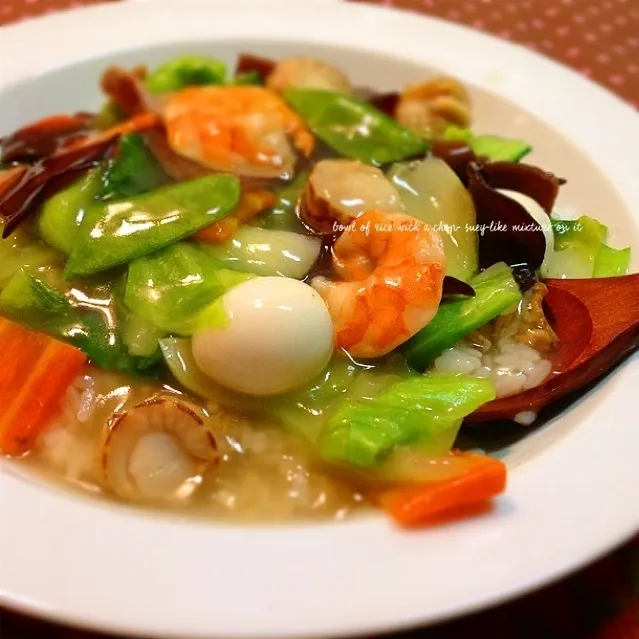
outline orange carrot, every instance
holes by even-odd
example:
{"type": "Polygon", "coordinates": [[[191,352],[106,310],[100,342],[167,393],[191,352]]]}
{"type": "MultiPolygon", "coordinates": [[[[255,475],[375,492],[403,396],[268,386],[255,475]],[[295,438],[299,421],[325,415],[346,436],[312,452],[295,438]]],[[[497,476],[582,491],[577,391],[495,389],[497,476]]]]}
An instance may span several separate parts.
{"type": "Polygon", "coordinates": [[[0,452],[12,455],[21,455],[31,448],[40,432],[59,408],[61,400],[69,387],[86,363],[87,356],[77,349],[41,334],[33,332],[5,319],[0,317],[0,452]]]}
{"type": "Polygon", "coordinates": [[[275,197],[273,193],[265,189],[258,189],[253,191],[246,191],[242,193],[241,199],[237,207],[229,216],[202,229],[196,233],[196,239],[206,243],[220,243],[230,239],[234,231],[242,224],[273,205],[275,201],[275,197]]]}
{"type": "Polygon", "coordinates": [[[442,481],[394,489],[382,493],[378,498],[382,506],[398,523],[407,526],[412,526],[426,523],[439,517],[444,513],[460,510],[468,506],[482,504],[505,490],[507,475],[506,467],[501,461],[485,456],[469,453],[452,453],[456,457],[463,457],[468,463],[467,468],[457,476],[442,481]]]}

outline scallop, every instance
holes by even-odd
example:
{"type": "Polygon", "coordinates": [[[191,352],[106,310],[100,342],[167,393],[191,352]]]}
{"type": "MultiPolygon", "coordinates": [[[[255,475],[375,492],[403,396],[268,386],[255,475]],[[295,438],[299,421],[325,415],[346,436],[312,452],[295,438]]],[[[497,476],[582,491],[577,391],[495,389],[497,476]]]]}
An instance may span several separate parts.
{"type": "Polygon", "coordinates": [[[257,396],[269,396],[289,392],[307,384],[325,368],[333,352],[333,330],[331,318],[325,303],[315,290],[303,282],[283,277],[267,277],[251,280],[232,289],[219,301],[227,320],[220,325],[212,326],[199,331],[192,338],[192,354],[199,369],[214,381],[234,391],[257,396]]]}
{"type": "Polygon", "coordinates": [[[468,127],[472,121],[470,96],[464,85],[454,78],[440,77],[421,84],[409,85],[401,94],[395,113],[397,120],[403,125],[427,137],[439,135],[451,124],[460,127],[468,127]]]}
{"type": "Polygon", "coordinates": [[[159,501],[176,496],[193,479],[219,460],[218,448],[216,438],[208,423],[196,408],[178,398],[155,396],[127,410],[116,412],[108,422],[106,434],[99,456],[102,477],[106,486],[119,497],[128,501],[159,501]]]}
{"type": "Polygon", "coordinates": [[[277,63],[274,70],[267,78],[267,87],[280,92],[290,87],[323,90],[345,93],[352,93],[352,88],[348,77],[338,68],[323,61],[307,57],[290,57],[277,63]]]}
{"type": "Polygon", "coordinates": [[[305,224],[317,233],[330,234],[341,231],[353,220],[369,210],[377,210],[390,213],[402,212],[401,198],[397,190],[380,169],[357,161],[337,159],[320,161],[314,167],[310,175],[303,194],[300,207],[300,217],[305,224]]]}

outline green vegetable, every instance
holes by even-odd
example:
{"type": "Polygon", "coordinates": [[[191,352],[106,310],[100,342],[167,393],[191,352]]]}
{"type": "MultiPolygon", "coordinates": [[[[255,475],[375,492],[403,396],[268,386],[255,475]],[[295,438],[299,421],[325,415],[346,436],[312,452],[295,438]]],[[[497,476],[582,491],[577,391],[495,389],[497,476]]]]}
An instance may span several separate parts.
{"type": "Polygon", "coordinates": [[[387,177],[393,182],[399,193],[406,213],[433,225],[441,235],[447,260],[447,275],[466,281],[478,271],[478,238],[476,230],[476,215],[474,205],[469,193],[452,169],[444,162],[438,158],[430,157],[423,160],[407,163],[397,163],[392,166],[387,177]]]}
{"type": "MultiPolygon", "coordinates": [[[[4,288],[17,271],[23,269],[31,273],[35,273],[60,265],[63,256],[43,242],[39,237],[33,236],[29,230],[24,228],[18,228],[11,236],[5,239],[0,239],[0,291],[4,288]]],[[[0,236],[4,224],[0,217],[0,236]]]]}
{"type": "Polygon", "coordinates": [[[439,374],[430,376],[417,376],[407,380],[399,381],[370,401],[343,401],[330,418],[319,440],[319,448],[324,459],[331,462],[346,463],[361,467],[368,467],[378,465],[387,454],[399,446],[417,443],[421,449],[438,455],[450,452],[463,418],[485,403],[495,398],[495,392],[492,384],[489,380],[450,374],[439,374]]]}
{"type": "Polygon", "coordinates": [[[287,395],[268,398],[254,397],[231,391],[217,384],[209,378],[197,367],[191,351],[191,340],[186,338],[165,338],[160,340],[160,346],[169,370],[178,382],[189,391],[229,408],[262,412],[278,418],[289,431],[307,440],[310,444],[315,445],[322,430],[332,412],[342,399],[369,401],[396,381],[415,374],[409,370],[404,359],[397,354],[385,359],[380,369],[365,370],[361,368],[345,357],[337,356],[332,359],[326,369],[306,388],[287,395]]]}
{"type": "Polygon", "coordinates": [[[309,271],[319,256],[321,245],[319,239],[287,231],[271,230],[245,225],[235,231],[231,240],[220,245],[210,245],[210,253],[228,268],[262,276],[273,276],[278,275],[298,279],[302,279],[309,271]]]}
{"type": "Polygon", "coordinates": [[[250,71],[248,72],[242,73],[235,76],[230,84],[239,85],[264,85],[264,80],[261,74],[257,71],[250,71]]]}
{"type": "Polygon", "coordinates": [[[87,210],[94,202],[96,196],[101,187],[104,168],[99,166],[90,170],[71,185],[51,197],[44,202],[39,213],[36,224],[39,235],[51,246],[68,255],[71,251],[80,224],[87,210]]]}
{"type": "Polygon", "coordinates": [[[626,275],[629,269],[631,256],[631,250],[629,247],[625,249],[614,249],[603,243],[596,254],[593,277],[597,278],[602,277],[613,277],[626,275]]]}
{"type": "Polygon", "coordinates": [[[289,88],[283,94],[295,111],[299,113],[316,135],[341,155],[375,165],[381,165],[402,160],[425,153],[429,145],[424,139],[362,100],[342,93],[311,89],[289,88]]]}
{"type": "Polygon", "coordinates": [[[145,194],[123,199],[112,200],[91,207],[85,215],[65,269],[65,277],[96,273],[148,254],[195,233],[199,229],[225,217],[237,206],[240,198],[240,182],[236,176],[224,174],[217,174],[169,186],[145,194]]]}
{"type": "Polygon", "coordinates": [[[475,297],[442,303],[436,316],[423,330],[418,333],[403,346],[403,351],[410,365],[421,372],[446,349],[451,347],[468,334],[476,330],[519,302],[521,298],[519,286],[513,277],[511,269],[501,262],[493,266],[471,279],[469,283],[475,291],[475,297]]]}
{"type": "Polygon", "coordinates": [[[146,86],[153,93],[160,94],[178,91],[190,85],[209,85],[224,84],[226,77],[226,65],[221,61],[214,58],[195,56],[182,56],[166,63],[154,70],[146,79],[146,86]]]}
{"type": "Polygon", "coordinates": [[[118,327],[122,324],[123,310],[111,283],[96,283],[84,286],[82,291],[75,287],[66,296],[42,279],[34,277],[24,271],[18,271],[0,295],[0,312],[16,322],[75,346],[87,354],[96,365],[107,370],[114,370],[138,376],[157,377],[160,373],[161,355],[157,353],[147,357],[134,356],[124,343],[118,327]]]}
{"type": "Polygon", "coordinates": [[[193,334],[198,313],[213,301],[235,285],[251,279],[256,276],[222,268],[218,261],[214,259],[208,249],[195,243],[181,242],[132,261],[129,266],[125,297],[125,303],[129,309],[165,331],[185,335],[193,334]]]}
{"type": "Polygon", "coordinates": [[[301,197],[308,178],[308,172],[301,172],[277,194],[277,199],[274,205],[267,211],[257,218],[255,225],[266,229],[292,231],[292,232],[303,233],[305,229],[297,214],[297,207],[301,197]]]}
{"type": "Polygon", "coordinates": [[[587,216],[583,216],[575,220],[562,220],[552,219],[552,225],[555,242],[554,251],[547,256],[542,269],[542,276],[549,278],[585,278],[621,275],[627,272],[630,256],[630,249],[618,251],[606,245],[607,227],[595,219],[587,216]]]}
{"type": "Polygon", "coordinates": [[[109,162],[107,169],[103,177],[103,183],[99,195],[100,199],[123,198],[147,192],[159,187],[168,181],[168,177],[163,170],[153,155],[146,146],[142,137],[139,133],[131,133],[120,138],[117,156],[109,162]]]}
{"type": "Polygon", "coordinates": [[[336,356],[332,358],[326,370],[321,373],[307,388],[276,399],[271,406],[271,410],[282,422],[289,431],[301,437],[311,444],[315,445],[328,418],[338,402],[345,397],[357,376],[361,373],[361,369],[345,357],[336,356]]]}
{"type": "Polygon", "coordinates": [[[160,329],[151,322],[137,314],[129,312],[126,313],[121,327],[122,341],[127,348],[130,354],[136,357],[151,357],[158,354],[159,346],[159,340],[165,336],[166,332],[160,329]]]}
{"type": "Polygon", "coordinates": [[[491,161],[497,161],[518,162],[529,153],[532,151],[532,147],[526,142],[514,139],[508,139],[493,135],[482,135],[476,136],[469,129],[461,128],[452,125],[447,128],[442,137],[448,140],[460,140],[468,143],[476,155],[488,158],[491,161]]]}

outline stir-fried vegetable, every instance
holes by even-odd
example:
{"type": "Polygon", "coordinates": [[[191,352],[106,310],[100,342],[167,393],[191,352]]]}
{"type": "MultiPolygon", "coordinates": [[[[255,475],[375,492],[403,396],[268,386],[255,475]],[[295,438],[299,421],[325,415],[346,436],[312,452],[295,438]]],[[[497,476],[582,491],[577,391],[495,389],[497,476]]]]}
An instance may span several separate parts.
{"type": "Polygon", "coordinates": [[[523,141],[513,139],[509,139],[494,135],[475,135],[470,129],[466,129],[454,126],[449,126],[444,132],[442,138],[449,140],[460,140],[468,143],[477,156],[486,158],[492,161],[517,162],[532,151],[532,147],[527,143],[523,141]]]}
{"type": "Polygon", "coordinates": [[[251,71],[247,72],[238,74],[232,79],[231,83],[238,85],[263,85],[264,79],[258,71],[251,71]]]}
{"type": "Polygon", "coordinates": [[[475,297],[443,303],[433,321],[408,342],[404,349],[408,362],[418,370],[424,370],[437,356],[467,335],[482,326],[521,301],[521,293],[510,268],[503,264],[498,264],[471,279],[470,283],[475,292],[475,297]]]}
{"type": "Polygon", "coordinates": [[[117,294],[109,283],[96,283],[81,290],[73,287],[66,296],[43,280],[19,270],[0,295],[0,313],[24,325],[77,347],[89,356],[94,363],[107,370],[115,370],[138,376],[159,376],[158,364],[162,361],[156,348],[141,358],[129,351],[123,341],[122,330],[124,310],[117,294]]]}
{"type": "Polygon", "coordinates": [[[332,461],[367,467],[376,465],[395,447],[418,442],[419,447],[435,455],[447,453],[451,448],[463,418],[485,403],[495,398],[492,383],[488,380],[465,376],[443,374],[428,376],[419,376],[397,383],[370,401],[344,401],[330,418],[320,438],[319,445],[323,458],[332,461]]]}
{"type": "Polygon", "coordinates": [[[38,216],[37,223],[37,229],[42,238],[51,246],[68,255],[71,251],[80,224],[89,206],[93,204],[96,196],[102,187],[102,181],[104,173],[103,167],[99,166],[90,170],[70,186],[45,201],[38,216]]]}
{"type": "Polygon", "coordinates": [[[240,194],[239,180],[235,176],[219,174],[165,187],[146,194],[123,199],[116,199],[91,207],[84,216],[65,269],[65,276],[86,275],[105,270],[143,256],[188,236],[200,229],[228,215],[239,202],[240,194]]]}
{"type": "Polygon", "coordinates": [[[223,84],[226,78],[226,65],[220,60],[213,58],[194,56],[183,56],[167,62],[153,71],[146,79],[146,85],[149,90],[156,94],[168,93],[178,91],[183,88],[192,85],[223,84]]]}
{"type": "Polygon", "coordinates": [[[629,269],[631,255],[631,251],[630,247],[623,249],[615,249],[603,243],[599,248],[595,260],[593,275],[594,278],[623,276],[627,274],[629,269]]]}
{"type": "Polygon", "coordinates": [[[593,218],[587,216],[583,216],[576,220],[552,220],[552,226],[554,234],[554,251],[548,258],[543,271],[544,277],[557,278],[579,278],[602,277],[625,275],[629,266],[630,254],[630,249],[620,250],[613,249],[605,244],[608,228],[593,218]]]}
{"type": "Polygon", "coordinates": [[[340,517],[363,500],[378,502],[399,525],[414,526],[483,507],[506,488],[506,466],[500,461],[454,450],[463,420],[482,418],[512,394],[546,382],[566,351],[556,305],[558,284],[544,283],[545,277],[610,277],[627,273],[631,250],[610,247],[605,226],[593,218],[556,221],[555,203],[564,179],[521,161],[532,147],[524,141],[473,133],[471,94],[456,78],[433,78],[372,97],[336,65],[300,55],[277,61],[243,54],[230,76],[223,60],[187,54],[153,69],[108,67],[100,82],[107,101],[101,113],[57,114],[0,137],[0,224],[4,238],[0,245],[0,452],[15,455],[30,452],[74,478],[128,501],[167,505],[192,503],[215,512],[254,513],[234,492],[239,485],[261,512],[268,511],[275,491],[289,514],[326,511],[340,517]],[[75,420],[65,414],[60,438],[88,457],[71,473],[53,435],[34,442],[66,398],[82,404],[75,420]],[[87,362],[86,375],[65,394],[87,362]]]}
{"type": "MultiPolygon", "coordinates": [[[[19,229],[10,237],[4,240],[0,240],[0,292],[16,273],[22,269],[28,272],[35,273],[48,270],[53,266],[61,264],[62,256],[43,241],[24,229],[19,229]]],[[[0,219],[0,230],[3,223],[0,219]]]]}
{"type": "Polygon", "coordinates": [[[336,151],[347,157],[378,165],[386,164],[418,156],[427,150],[428,145],[425,140],[369,104],[352,96],[343,93],[309,89],[288,88],[284,92],[284,96],[291,105],[306,121],[315,134],[336,151]]]}
{"type": "Polygon", "coordinates": [[[213,259],[208,249],[195,243],[179,242],[147,256],[136,259],[129,266],[125,297],[125,302],[129,310],[144,318],[159,328],[169,332],[185,335],[191,334],[195,327],[195,321],[199,312],[212,301],[237,284],[252,279],[253,275],[226,269],[217,261],[213,259]]]}
{"type": "Polygon", "coordinates": [[[260,226],[267,229],[290,231],[300,233],[304,231],[304,227],[297,214],[297,208],[308,178],[307,172],[299,172],[293,181],[289,183],[281,190],[277,194],[277,198],[272,207],[256,220],[256,225],[260,226]]]}
{"type": "Polygon", "coordinates": [[[507,471],[504,462],[488,457],[467,453],[463,454],[456,453],[450,456],[431,461],[432,466],[445,465],[454,468],[458,473],[447,479],[416,486],[392,489],[379,495],[378,499],[383,508],[401,525],[412,526],[432,522],[439,516],[462,514],[459,509],[470,506],[480,506],[499,494],[503,493],[506,487],[507,471]]]}
{"type": "Polygon", "coordinates": [[[287,231],[265,229],[251,226],[243,226],[235,232],[232,239],[222,245],[212,245],[210,249],[211,255],[222,262],[227,268],[263,276],[280,276],[301,279],[307,274],[320,254],[321,242],[315,238],[287,231]]]}
{"type": "Polygon", "coordinates": [[[476,217],[473,202],[468,192],[452,169],[440,159],[430,157],[413,163],[393,165],[388,176],[399,191],[406,213],[433,225],[442,237],[447,261],[447,274],[465,282],[478,271],[478,236],[476,230],[476,217]]]}
{"type": "Polygon", "coordinates": [[[167,176],[155,158],[147,148],[142,137],[138,132],[121,137],[119,143],[116,157],[110,161],[102,179],[102,187],[99,193],[100,199],[123,198],[147,192],[159,187],[169,181],[167,176]]]}
{"type": "Polygon", "coordinates": [[[77,349],[27,329],[6,319],[0,318],[0,404],[2,408],[0,416],[0,452],[12,455],[21,455],[31,448],[39,434],[60,407],[66,391],[87,362],[86,356],[77,349]]]}

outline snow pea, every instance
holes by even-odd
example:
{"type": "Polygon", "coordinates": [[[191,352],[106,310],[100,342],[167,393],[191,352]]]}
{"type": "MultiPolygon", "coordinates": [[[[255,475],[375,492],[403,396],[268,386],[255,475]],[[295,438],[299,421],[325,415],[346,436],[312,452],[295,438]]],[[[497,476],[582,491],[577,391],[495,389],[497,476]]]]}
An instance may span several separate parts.
{"type": "Polygon", "coordinates": [[[89,170],[89,171],[68,187],[60,191],[45,201],[42,206],[37,219],[36,225],[39,235],[51,246],[68,255],[71,251],[79,226],[88,207],[92,205],[98,192],[101,188],[104,171],[104,166],[98,166],[89,170]]]}
{"type": "Polygon", "coordinates": [[[64,272],[65,278],[96,273],[141,257],[191,235],[200,229],[227,216],[238,204],[241,191],[239,179],[231,174],[216,174],[177,184],[166,186],[148,193],[127,198],[110,200],[91,206],[83,218],[64,272]]]}
{"type": "Polygon", "coordinates": [[[303,118],[314,133],[334,150],[344,156],[375,165],[382,165],[422,155],[429,149],[427,141],[364,101],[346,94],[322,90],[291,88],[284,91],[284,97],[295,111],[303,118]]]}

